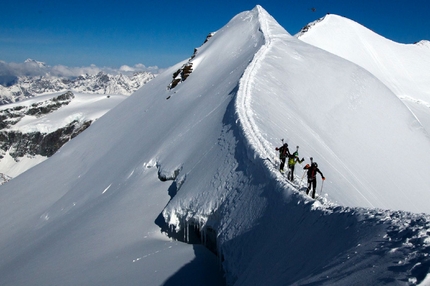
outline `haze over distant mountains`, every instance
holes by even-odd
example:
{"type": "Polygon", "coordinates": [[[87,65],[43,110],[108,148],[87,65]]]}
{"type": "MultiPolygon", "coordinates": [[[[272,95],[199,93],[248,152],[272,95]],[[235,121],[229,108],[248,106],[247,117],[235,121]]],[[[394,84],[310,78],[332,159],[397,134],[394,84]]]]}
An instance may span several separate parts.
{"type": "Polygon", "coordinates": [[[42,62],[30,59],[28,59],[22,64],[7,64],[0,61],[0,104],[5,104],[18,101],[39,95],[70,90],[77,93],[100,94],[111,94],[130,95],[144,84],[155,77],[155,73],[146,70],[158,71],[155,69],[149,69],[142,66],[131,67],[123,66],[118,70],[108,69],[101,69],[94,66],[85,68],[72,68],[61,66],[56,66],[52,67],[42,62]]]}

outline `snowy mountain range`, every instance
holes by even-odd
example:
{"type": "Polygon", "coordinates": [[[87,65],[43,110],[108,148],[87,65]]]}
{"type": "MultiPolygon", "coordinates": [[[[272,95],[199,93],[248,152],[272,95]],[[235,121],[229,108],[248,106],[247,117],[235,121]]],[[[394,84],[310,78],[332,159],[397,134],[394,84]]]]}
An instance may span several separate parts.
{"type": "MultiPolygon", "coordinates": [[[[428,83],[413,76],[403,81],[402,67],[394,65],[395,71],[377,74],[364,65],[374,59],[381,67],[390,66],[391,57],[362,57],[359,63],[318,47],[325,37],[316,32],[320,26],[329,30],[346,29],[338,44],[368,40],[367,51],[375,56],[397,50],[397,43],[387,42],[367,29],[340,16],[329,16],[296,37],[289,34],[260,5],[251,10],[240,13],[210,37],[191,57],[164,71],[102,116],[85,131],[59,149],[53,156],[16,177],[0,187],[0,285],[380,285],[430,285],[430,199],[429,184],[430,138],[423,120],[430,113],[429,109],[414,109],[405,104],[405,97],[394,89],[395,84],[408,92],[407,101],[424,102],[428,83]],[[279,169],[279,159],[276,150],[284,142],[288,143],[290,150],[297,150],[306,162],[296,166],[295,180],[291,183],[279,169]],[[317,200],[312,199],[303,191],[306,181],[303,165],[310,164],[310,157],[317,162],[326,180],[317,177],[317,200]]],[[[425,76],[430,66],[411,66],[408,72],[425,76]]],[[[405,63],[414,61],[419,54],[400,51],[399,55],[405,63]]],[[[74,100],[58,109],[65,110],[74,100]]],[[[426,50],[421,49],[422,57],[427,57],[426,50]]],[[[404,49],[416,49],[414,44],[404,49]]]]}
{"type": "MultiPolygon", "coordinates": [[[[135,72],[131,75],[121,74],[112,75],[101,71],[96,74],[90,74],[86,73],[76,77],[69,77],[52,75],[47,71],[45,75],[29,76],[11,76],[4,79],[2,83],[0,81],[0,104],[5,104],[23,100],[24,99],[44,94],[67,91],[69,90],[76,93],[103,94],[111,94],[130,95],[150,80],[156,76],[149,72],[135,72]]],[[[41,73],[48,69],[45,63],[29,59],[25,63],[38,67],[41,73]]]]}
{"type": "Polygon", "coordinates": [[[29,59],[22,65],[34,75],[0,77],[3,85],[0,85],[0,185],[53,155],[60,147],[89,127],[91,123],[125,98],[155,77],[151,72],[134,72],[129,75],[120,73],[115,75],[100,71],[95,74],[84,74],[76,77],[52,75],[54,69],[42,62],[29,59]],[[66,100],[58,100],[62,97],[66,97],[66,100]]]}
{"type": "Polygon", "coordinates": [[[59,93],[40,95],[26,100],[0,106],[0,184],[6,182],[45,160],[52,155],[66,143],[88,128],[92,123],[127,97],[123,95],[110,95],[75,93],[68,91],[59,93]]]}

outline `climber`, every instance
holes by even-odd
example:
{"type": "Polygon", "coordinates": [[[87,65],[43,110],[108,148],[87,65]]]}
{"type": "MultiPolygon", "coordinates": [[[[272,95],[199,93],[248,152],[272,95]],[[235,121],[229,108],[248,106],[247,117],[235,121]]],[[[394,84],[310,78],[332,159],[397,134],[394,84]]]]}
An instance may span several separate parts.
{"type": "Polygon", "coordinates": [[[322,173],[318,168],[318,164],[315,162],[313,162],[313,158],[311,156],[311,165],[307,164],[306,165],[303,169],[307,170],[307,174],[308,182],[306,193],[308,195],[311,188],[311,186],[313,190],[312,194],[312,198],[315,199],[315,193],[317,185],[316,178],[316,174],[319,172],[324,182],[325,178],[322,173]]]}
{"type": "Polygon", "coordinates": [[[294,180],[294,174],[295,164],[298,162],[300,165],[304,160],[304,158],[303,157],[300,161],[298,151],[299,147],[298,145],[296,151],[292,154],[289,155],[288,164],[288,170],[289,168],[288,175],[288,179],[293,182],[294,180]]]}
{"type": "Polygon", "coordinates": [[[289,148],[288,150],[288,145],[289,144],[285,143],[280,147],[279,148],[277,147],[274,149],[277,151],[279,151],[279,157],[281,161],[280,168],[280,172],[283,173],[284,173],[284,167],[286,158],[290,155],[289,148]]]}

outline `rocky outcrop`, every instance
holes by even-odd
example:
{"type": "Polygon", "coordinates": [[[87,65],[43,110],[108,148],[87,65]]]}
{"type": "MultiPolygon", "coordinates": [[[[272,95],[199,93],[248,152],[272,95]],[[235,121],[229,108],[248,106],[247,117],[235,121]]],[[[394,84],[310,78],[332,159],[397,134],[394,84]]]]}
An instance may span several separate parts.
{"type": "MultiPolygon", "coordinates": [[[[173,72],[172,80],[168,87],[168,89],[172,89],[174,88],[180,83],[184,81],[192,74],[193,70],[193,63],[192,61],[195,57],[199,49],[195,48],[193,54],[190,58],[187,63],[186,63],[179,69],[174,73],[173,72]]],[[[215,33],[212,33],[208,34],[203,44],[204,45],[214,34],[215,33]]]]}
{"type": "Polygon", "coordinates": [[[29,106],[16,106],[12,108],[0,110],[0,130],[11,127],[20,121],[24,116],[29,115],[38,117],[52,112],[56,110],[65,105],[68,105],[75,96],[72,92],[68,91],[68,92],[58,96],[46,101],[40,102],[35,103],[29,106]]]}
{"type": "Polygon", "coordinates": [[[188,62],[185,64],[173,74],[173,79],[168,88],[171,89],[175,88],[179,83],[185,81],[192,72],[193,70],[192,66],[193,66],[192,62],[188,62]]]}
{"type": "Polygon", "coordinates": [[[310,22],[312,23],[309,23],[302,28],[295,36],[295,37],[299,38],[301,36],[306,33],[314,26],[325,19],[325,16],[321,18],[316,20],[317,21],[310,22]]]}
{"type": "Polygon", "coordinates": [[[12,179],[12,178],[2,173],[0,173],[0,185],[1,185],[7,182],[11,179],[12,179]]]}
{"type": "Polygon", "coordinates": [[[75,120],[65,126],[50,133],[43,133],[39,131],[25,133],[15,130],[9,128],[19,122],[23,117],[27,115],[39,117],[55,111],[63,106],[68,105],[75,96],[70,91],[46,101],[35,103],[29,106],[18,106],[0,111],[0,160],[7,151],[16,161],[21,157],[39,155],[49,157],[53,155],[64,144],[82,132],[91,125],[92,121],[81,121],[75,120]]]}
{"type": "MultiPolygon", "coordinates": [[[[81,123],[75,120],[64,127],[50,133],[33,132],[27,133],[22,133],[18,131],[0,131],[0,149],[3,151],[9,151],[9,154],[15,159],[28,155],[32,156],[39,155],[47,157],[51,156],[66,143],[90,126],[92,122],[88,121],[81,123]]],[[[0,154],[0,159],[3,158],[0,154]]]]}

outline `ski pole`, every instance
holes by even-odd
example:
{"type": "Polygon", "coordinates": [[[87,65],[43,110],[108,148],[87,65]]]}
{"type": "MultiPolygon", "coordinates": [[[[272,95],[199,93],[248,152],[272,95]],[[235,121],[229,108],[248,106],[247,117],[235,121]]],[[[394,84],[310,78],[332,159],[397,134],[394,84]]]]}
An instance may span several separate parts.
{"type": "Polygon", "coordinates": [[[320,192],[320,196],[322,196],[323,185],[325,180],[324,178],[322,181],[320,192]]]}
{"type": "Polygon", "coordinates": [[[305,169],[304,171],[299,184],[299,190],[300,190],[302,182],[304,178],[306,171],[305,169]]]}

